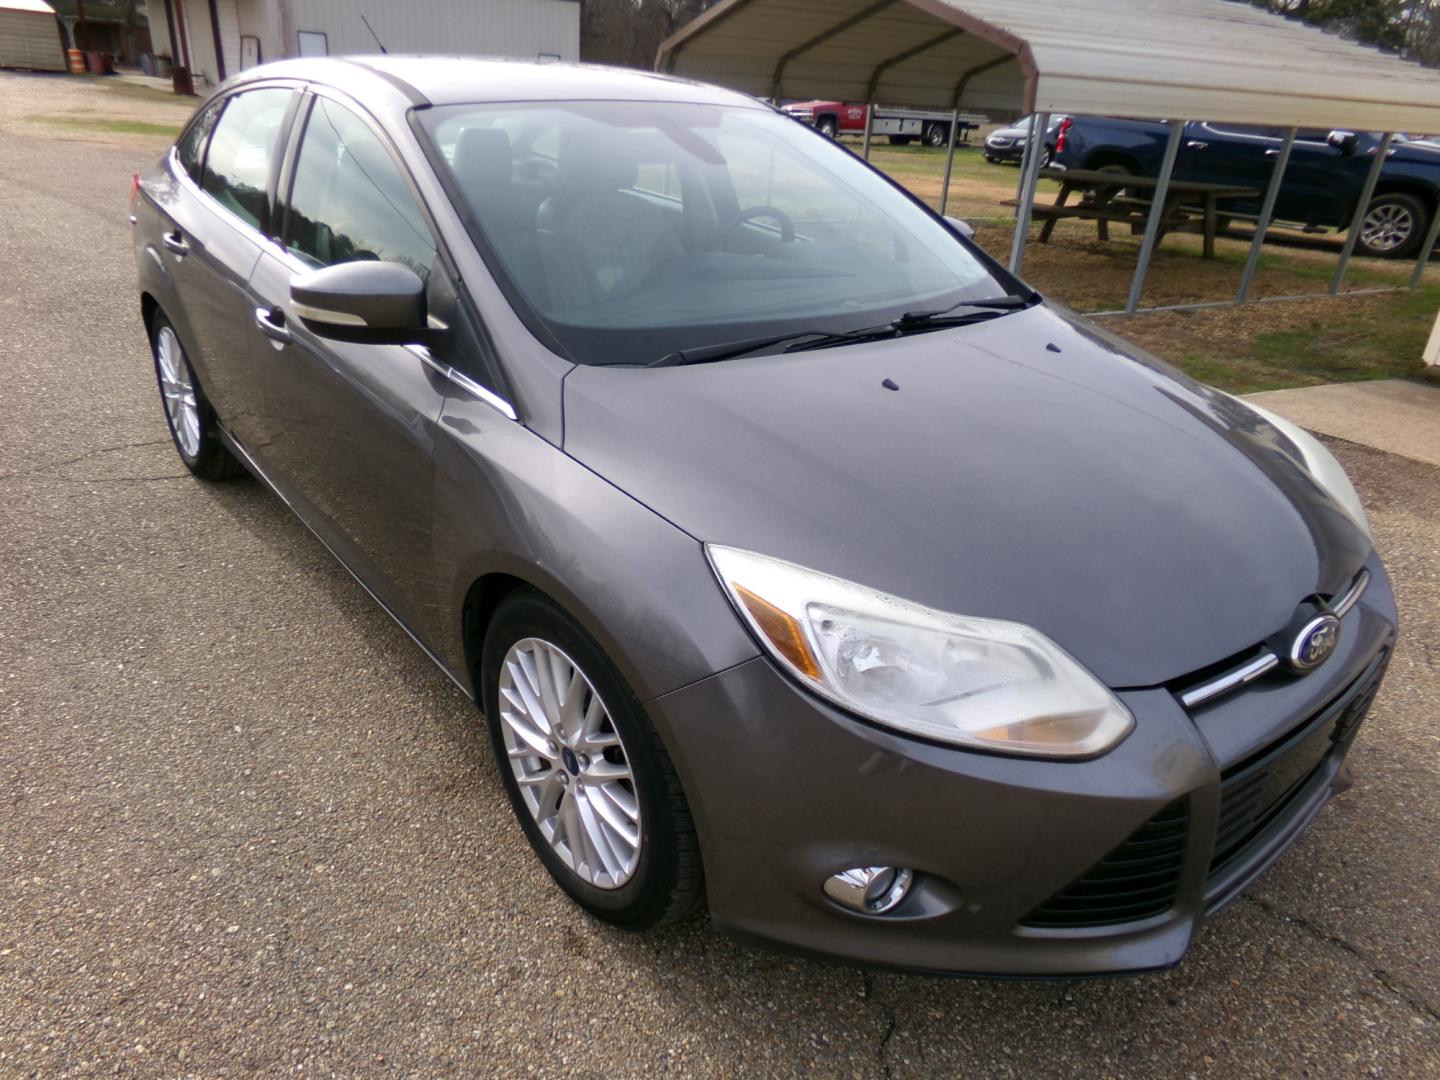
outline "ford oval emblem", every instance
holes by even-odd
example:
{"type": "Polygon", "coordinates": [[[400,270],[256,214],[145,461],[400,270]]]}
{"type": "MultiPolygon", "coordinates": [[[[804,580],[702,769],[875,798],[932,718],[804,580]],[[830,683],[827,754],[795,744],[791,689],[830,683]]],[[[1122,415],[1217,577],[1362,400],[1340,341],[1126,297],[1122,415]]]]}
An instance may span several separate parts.
{"type": "Polygon", "coordinates": [[[1341,622],[1335,615],[1327,613],[1319,616],[1307,623],[1298,634],[1289,652],[1288,661],[1291,668],[1298,672],[1308,672],[1323,663],[1334,651],[1339,641],[1341,622]]]}

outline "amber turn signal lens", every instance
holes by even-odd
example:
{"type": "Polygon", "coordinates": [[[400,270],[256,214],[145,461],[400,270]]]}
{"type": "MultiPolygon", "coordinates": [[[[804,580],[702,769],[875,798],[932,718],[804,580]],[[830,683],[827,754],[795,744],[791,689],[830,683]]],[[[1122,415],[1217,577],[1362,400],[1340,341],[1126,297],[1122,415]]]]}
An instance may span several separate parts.
{"type": "Polygon", "coordinates": [[[733,589],[770,643],[785,659],[804,675],[817,681],[822,678],[819,666],[799,624],[789,614],[738,584],[732,582],[733,589]]]}

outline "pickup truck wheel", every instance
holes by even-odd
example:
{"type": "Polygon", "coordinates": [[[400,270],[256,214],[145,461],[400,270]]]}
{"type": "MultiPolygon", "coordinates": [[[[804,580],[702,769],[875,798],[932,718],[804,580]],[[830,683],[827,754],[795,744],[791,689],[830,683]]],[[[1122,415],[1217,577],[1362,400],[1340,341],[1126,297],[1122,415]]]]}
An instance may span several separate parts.
{"type": "MultiPolygon", "coordinates": [[[[1127,194],[1126,189],[1123,182],[1115,185],[1097,185],[1092,191],[1096,201],[1107,202],[1116,197],[1127,194]]],[[[1134,172],[1123,164],[1113,162],[1101,166],[1094,171],[1112,175],[1122,180],[1134,176],[1134,172]]]]}
{"type": "Polygon", "coordinates": [[[1425,205],[1415,196],[1401,192],[1380,194],[1372,200],[1362,221],[1358,243],[1359,249],[1369,255],[1378,257],[1405,258],[1414,254],[1423,241],[1428,225],[1428,215],[1425,205]]]}
{"type": "Polygon", "coordinates": [[[825,136],[832,139],[836,138],[838,129],[835,119],[831,117],[824,117],[817,122],[816,126],[818,131],[825,136]]]}
{"type": "Polygon", "coordinates": [[[900,135],[892,135],[888,136],[889,144],[899,146],[909,146],[914,140],[914,136],[900,135]]]}
{"type": "Polygon", "coordinates": [[[949,136],[945,126],[940,124],[931,124],[925,131],[925,141],[932,147],[938,148],[947,146],[949,136]]]}

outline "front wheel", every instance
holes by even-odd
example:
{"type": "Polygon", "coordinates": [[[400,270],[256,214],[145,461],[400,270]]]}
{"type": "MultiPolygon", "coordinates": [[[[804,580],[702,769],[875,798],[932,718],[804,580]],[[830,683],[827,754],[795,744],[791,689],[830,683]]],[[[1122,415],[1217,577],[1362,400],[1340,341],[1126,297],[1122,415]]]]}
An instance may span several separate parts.
{"type": "Polygon", "coordinates": [[[503,600],[486,635],[481,662],[482,702],[506,791],[529,842],[555,881],[581,906],[597,918],[627,930],[643,930],[673,922],[691,911],[702,893],[703,879],[696,833],[678,777],[641,704],[599,646],[572,617],[536,591],[521,589],[503,600]]]}
{"type": "Polygon", "coordinates": [[[836,121],[833,118],[827,117],[821,119],[816,125],[819,132],[828,138],[833,139],[837,137],[838,130],[836,121]]]}
{"type": "Polygon", "coordinates": [[[186,353],[166,316],[156,313],[151,326],[151,345],[156,375],[168,426],[176,451],[189,471],[202,479],[213,480],[229,479],[243,474],[244,468],[220,439],[214,413],[200,387],[186,353]]]}
{"type": "Polygon", "coordinates": [[[1414,256],[1424,240],[1429,220],[1426,205],[1418,198],[1403,191],[1378,195],[1373,198],[1362,221],[1357,247],[1367,255],[1400,259],[1414,256]]]}

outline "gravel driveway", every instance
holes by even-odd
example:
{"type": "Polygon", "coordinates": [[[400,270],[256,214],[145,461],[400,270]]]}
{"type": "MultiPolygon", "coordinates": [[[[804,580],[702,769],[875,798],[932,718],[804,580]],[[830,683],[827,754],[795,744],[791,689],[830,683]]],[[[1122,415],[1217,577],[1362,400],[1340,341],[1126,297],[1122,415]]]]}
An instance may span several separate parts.
{"type": "MultiPolygon", "coordinates": [[[[0,136],[0,954],[0,1075],[535,1075],[1440,1075],[1440,691],[1440,469],[1345,443],[1336,447],[1364,493],[1398,590],[1405,633],[1388,682],[1352,757],[1358,782],[1249,893],[1210,923],[1181,967],[1161,975],[1077,983],[990,983],[856,972],[739,947],[698,918],[650,938],[627,937],[588,920],[550,885],[512,819],[474,709],[276,500],[250,480],[209,486],[186,476],[169,446],[140,324],[126,212],[130,174],[158,154],[154,139],[61,137],[13,129],[0,136]]],[[[0,118],[46,97],[77,92],[62,80],[0,74],[0,118]]]]}

